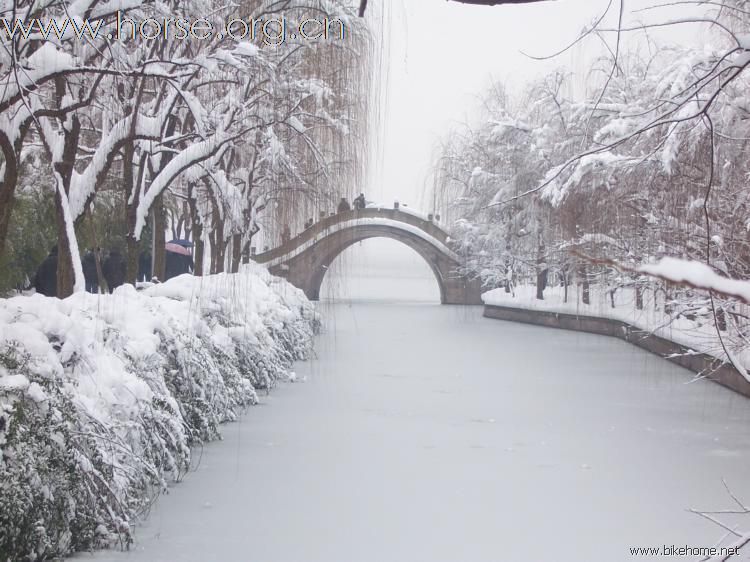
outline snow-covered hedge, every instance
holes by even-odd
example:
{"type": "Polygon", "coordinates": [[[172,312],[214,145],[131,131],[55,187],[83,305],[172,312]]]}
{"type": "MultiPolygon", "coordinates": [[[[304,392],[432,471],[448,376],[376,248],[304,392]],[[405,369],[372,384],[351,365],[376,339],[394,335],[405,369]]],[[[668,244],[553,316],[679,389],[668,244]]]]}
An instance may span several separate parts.
{"type": "Polygon", "coordinates": [[[240,273],[202,277],[182,276],[138,291],[126,284],[110,295],[77,294],[63,301],[36,295],[0,300],[0,562],[44,559],[76,551],[131,542],[130,523],[170,481],[178,480],[190,467],[191,445],[219,437],[219,423],[234,420],[244,407],[257,402],[256,390],[270,388],[277,380],[287,378],[292,361],[306,358],[319,320],[310,304],[300,291],[255,265],[243,267],[240,273]]]}

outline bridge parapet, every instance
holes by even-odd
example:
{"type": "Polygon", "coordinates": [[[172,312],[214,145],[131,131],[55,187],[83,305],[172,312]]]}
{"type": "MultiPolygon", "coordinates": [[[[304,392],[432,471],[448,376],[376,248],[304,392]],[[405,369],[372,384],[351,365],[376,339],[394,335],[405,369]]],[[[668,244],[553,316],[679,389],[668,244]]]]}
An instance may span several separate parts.
{"type": "Polygon", "coordinates": [[[333,226],[353,220],[359,219],[376,218],[394,220],[420,229],[448,247],[449,234],[434,222],[425,219],[411,212],[388,208],[369,207],[364,209],[355,209],[338,213],[322,219],[284,244],[268,251],[253,256],[254,261],[261,263],[266,263],[284,256],[293,252],[299,247],[315,239],[321,234],[333,226]]]}

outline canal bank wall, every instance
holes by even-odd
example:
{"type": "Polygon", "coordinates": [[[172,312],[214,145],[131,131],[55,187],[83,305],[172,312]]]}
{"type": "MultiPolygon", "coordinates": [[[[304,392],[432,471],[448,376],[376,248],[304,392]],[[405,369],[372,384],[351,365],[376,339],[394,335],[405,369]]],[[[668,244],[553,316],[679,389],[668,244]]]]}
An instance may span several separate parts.
{"type": "Polygon", "coordinates": [[[492,304],[484,304],[484,317],[488,318],[583,332],[616,337],[662,357],[699,375],[728,388],[750,399],[750,383],[732,366],[713,356],[695,351],[687,346],[659,336],[620,320],[591,316],[539,310],[492,304]]]}

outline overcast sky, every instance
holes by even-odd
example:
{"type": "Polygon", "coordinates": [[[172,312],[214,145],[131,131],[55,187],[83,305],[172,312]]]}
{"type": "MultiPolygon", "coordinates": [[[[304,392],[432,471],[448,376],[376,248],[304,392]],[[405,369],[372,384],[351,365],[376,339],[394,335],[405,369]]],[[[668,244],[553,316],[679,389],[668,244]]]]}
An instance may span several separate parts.
{"type": "MultiPolygon", "coordinates": [[[[511,91],[522,91],[525,84],[553,69],[563,67],[574,73],[583,74],[591,60],[601,55],[603,47],[595,40],[588,40],[554,60],[539,62],[530,59],[521,52],[537,56],[551,55],[572,42],[584,28],[604,13],[609,0],[555,0],[527,5],[483,7],[439,0],[378,0],[369,2],[368,18],[382,40],[386,64],[381,73],[384,108],[378,146],[372,146],[378,155],[367,197],[390,205],[396,199],[428,212],[432,210],[421,200],[432,164],[435,146],[454,124],[476,117],[480,94],[494,81],[503,80],[511,91]],[[384,6],[385,13],[378,12],[378,6],[384,6]]],[[[358,244],[349,251],[348,263],[355,269],[368,268],[371,272],[396,263],[404,274],[418,272],[431,277],[430,269],[415,252],[393,241],[378,239],[358,244]]],[[[664,20],[687,14],[685,6],[644,12],[638,10],[661,3],[656,0],[626,0],[625,22],[664,20]]],[[[693,26],[680,26],[652,33],[652,38],[664,44],[705,41],[705,35],[693,26]]],[[[614,28],[618,14],[614,6],[606,23],[614,28]]],[[[632,45],[632,40],[625,37],[625,47],[632,45]]]]}
{"type": "MultiPolygon", "coordinates": [[[[385,100],[385,113],[382,128],[379,162],[367,197],[390,203],[395,197],[416,206],[425,206],[419,200],[431,166],[434,147],[454,123],[464,121],[477,110],[479,94],[494,80],[503,80],[518,92],[529,81],[561,66],[580,73],[584,71],[588,61],[600,54],[600,45],[595,38],[551,61],[537,62],[526,57],[522,51],[535,55],[549,55],[559,50],[578,36],[582,29],[605,11],[609,0],[556,0],[532,4],[488,7],[474,6],[442,0],[382,0],[386,12],[382,15],[373,10],[370,16],[375,29],[380,31],[385,46],[388,64],[382,71],[385,100]]],[[[686,14],[685,8],[643,12],[637,10],[660,3],[654,0],[626,0],[626,20],[655,21],[686,14]]],[[[680,43],[702,40],[696,29],[682,28],[659,32],[655,39],[665,42],[680,43]]],[[[614,26],[618,14],[614,6],[608,21],[614,26]]]]}

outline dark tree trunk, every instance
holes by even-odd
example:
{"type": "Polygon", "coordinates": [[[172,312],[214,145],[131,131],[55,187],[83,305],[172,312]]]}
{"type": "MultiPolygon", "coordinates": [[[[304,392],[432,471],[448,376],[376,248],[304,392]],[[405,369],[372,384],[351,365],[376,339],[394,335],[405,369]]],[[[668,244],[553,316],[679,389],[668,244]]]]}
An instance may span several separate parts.
{"type": "Polygon", "coordinates": [[[210,232],[208,238],[209,238],[210,258],[209,270],[209,274],[215,274],[217,266],[216,264],[217,260],[217,255],[218,251],[216,241],[216,237],[215,232],[210,232]]]}
{"type": "Polygon", "coordinates": [[[107,293],[109,288],[103,274],[101,255],[101,249],[99,248],[97,242],[97,246],[94,251],[97,276],[98,280],[99,292],[103,293],[107,293]]]}
{"type": "Polygon", "coordinates": [[[249,238],[244,244],[242,250],[242,263],[247,264],[250,262],[252,234],[249,238]]]}
{"type": "Polygon", "coordinates": [[[4,172],[0,186],[0,256],[4,253],[15,197],[19,176],[18,166],[25,135],[28,130],[28,123],[23,123],[13,144],[8,137],[0,132],[0,148],[4,161],[4,172]]]}
{"type": "MultiPolygon", "coordinates": [[[[226,258],[227,242],[219,232],[217,237],[216,244],[217,250],[216,263],[216,267],[214,273],[221,273],[225,271],[226,258]]],[[[223,230],[223,220],[222,222],[222,232],[223,230]]]]}
{"type": "Polygon", "coordinates": [[[544,300],[544,291],[547,285],[548,270],[545,269],[537,273],[536,282],[536,298],[539,300],[544,300]]]}
{"type": "Polygon", "coordinates": [[[204,265],[205,245],[203,240],[198,237],[202,231],[202,227],[199,225],[195,225],[194,230],[196,237],[194,240],[194,274],[197,276],[203,276],[204,265]]]}
{"type": "Polygon", "coordinates": [[[643,308],[643,291],[641,287],[636,285],[635,289],[636,303],[636,309],[638,310],[642,310],[643,308]]]}
{"type": "Polygon", "coordinates": [[[213,212],[213,221],[212,230],[209,236],[209,240],[211,252],[211,264],[210,273],[215,274],[223,271],[225,244],[223,239],[224,223],[220,215],[219,209],[215,201],[212,198],[213,212]]]}
{"type": "Polygon", "coordinates": [[[537,300],[544,300],[544,291],[547,285],[548,279],[548,270],[546,266],[545,245],[543,240],[540,234],[537,251],[536,270],[536,296],[537,300]]]}
{"type": "Polygon", "coordinates": [[[183,203],[183,209],[182,222],[184,226],[184,238],[191,240],[193,240],[192,235],[192,226],[193,222],[192,220],[192,216],[188,202],[187,201],[183,203]]]}
{"type": "Polygon", "coordinates": [[[587,266],[584,264],[580,264],[580,272],[582,288],[582,300],[583,304],[590,305],[590,285],[589,283],[587,266]]]}
{"type": "Polygon", "coordinates": [[[126,277],[125,281],[130,284],[135,285],[137,277],[138,269],[139,245],[138,240],[136,240],[134,236],[128,235],[126,242],[126,277]]]}
{"type": "Polygon", "coordinates": [[[12,210],[15,198],[14,195],[18,177],[15,165],[15,156],[12,163],[6,158],[5,162],[6,166],[6,170],[2,183],[0,183],[0,255],[2,255],[5,249],[5,245],[9,228],[12,210]],[[7,169],[10,165],[11,170],[7,169]]]}
{"type": "Polygon", "coordinates": [[[134,170],[133,170],[135,154],[134,149],[134,144],[131,142],[124,146],[122,163],[123,167],[123,185],[127,200],[132,200],[132,202],[126,205],[126,216],[128,231],[126,238],[126,273],[125,282],[134,285],[137,279],[139,246],[135,236],[135,228],[137,217],[137,211],[139,203],[139,191],[134,181],[134,170]]]}
{"type": "Polygon", "coordinates": [[[194,243],[194,275],[199,276],[203,276],[204,250],[204,242],[202,238],[203,229],[197,207],[197,202],[194,196],[195,185],[188,186],[188,195],[187,202],[190,214],[190,220],[192,228],[192,239],[194,243]]]}
{"type": "MultiPolygon", "coordinates": [[[[163,202],[163,194],[159,192],[152,205],[153,221],[152,274],[162,281],[165,279],[166,257],[165,243],[166,223],[166,213],[163,202]]],[[[155,175],[162,171],[167,166],[174,156],[172,152],[167,152],[162,157],[160,161],[160,168],[155,175]]],[[[171,137],[175,132],[177,125],[177,119],[171,118],[168,123],[165,132],[166,137],[171,137]]]]}
{"type": "Polygon", "coordinates": [[[166,215],[163,203],[163,196],[160,194],[154,201],[152,208],[154,222],[153,231],[153,273],[160,281],[165,279],[166,254],[165,247],[166,241],[165,237],[166,227],[166,215]]]}
{"type": "Polygon", "coordinates": [[[242,234],[234,234],[232,238],[232,254],[231,273],[238,273],[241,260],[242,248],[242,234]]]}
{"type": "Polygon", "coordinates": [[[74,274],[72,264],[72,258],[70,250],[70,242],[68,235],[60,193],[56,190],[55,197],[58,248],[57,271],[57,298],[65,298],[73,294],[74,286],[74,274]]]}

